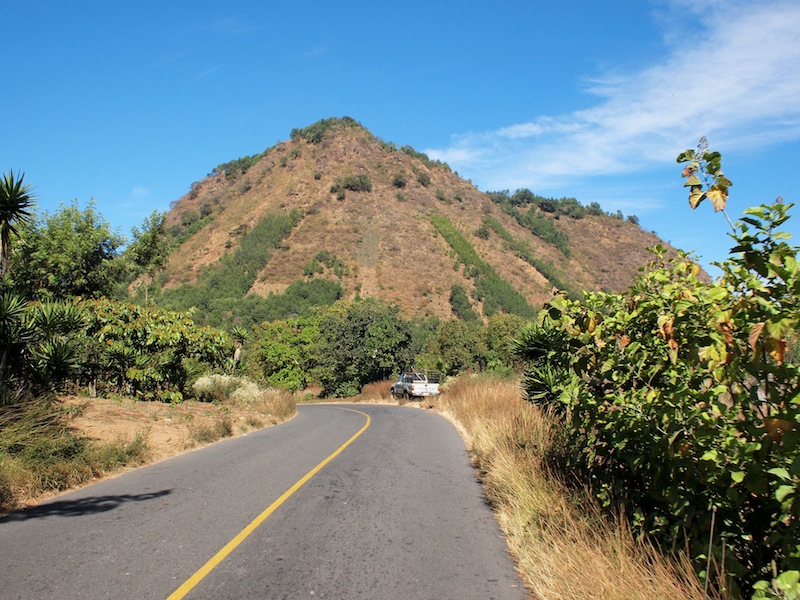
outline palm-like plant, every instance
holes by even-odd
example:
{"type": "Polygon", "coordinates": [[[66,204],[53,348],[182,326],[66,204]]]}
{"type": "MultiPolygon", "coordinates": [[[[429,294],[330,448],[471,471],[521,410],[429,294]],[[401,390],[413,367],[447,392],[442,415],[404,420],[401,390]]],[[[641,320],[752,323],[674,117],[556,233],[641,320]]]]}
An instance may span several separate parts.
{"type": "Polygon", "coordinates": [[[35,199],[31,191],[31,185],[23,183],[25,174],[16,174],[12,172],[4,173],[0,182],[0,277],[4,276],[8,268],[11,234],[19,235],[15,225],[27,222],[33,217],[31,211],[35,199]]]}

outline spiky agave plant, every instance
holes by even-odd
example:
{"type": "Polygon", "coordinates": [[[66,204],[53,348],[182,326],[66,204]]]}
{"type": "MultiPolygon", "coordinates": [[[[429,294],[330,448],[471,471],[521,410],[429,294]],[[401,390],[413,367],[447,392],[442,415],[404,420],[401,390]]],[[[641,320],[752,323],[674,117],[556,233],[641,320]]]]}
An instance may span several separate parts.
{"type": "Polygon", "coordinates": [[[24,184],[24,174],[16,174],[12,172],[4,173],[0,181],[0,280],[4,276],[8,268],[8,262],[12,235],[19,235],[16,226],[30,221],[33,215],[32,210],[35,198],[31,192],[32,188],[29,184],[24,184]]]}

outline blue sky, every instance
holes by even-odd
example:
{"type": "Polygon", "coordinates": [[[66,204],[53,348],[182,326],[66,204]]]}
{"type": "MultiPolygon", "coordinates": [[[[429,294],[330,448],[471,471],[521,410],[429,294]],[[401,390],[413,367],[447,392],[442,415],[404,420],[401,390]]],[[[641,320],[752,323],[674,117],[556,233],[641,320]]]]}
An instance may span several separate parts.
{"type": "MultiPolygon", "coordinates": [[[[638,215],[642,226],[683,249],[697,251],[704,265],[725,258],[730,242],[726,220],[706,204],[691,212],[674,157],[704,136],[724,157],[723,168],[733,183],[727,212],[735,221],[745,207],[782,198],[800,204],[800,4],[795,0],[623,0],[602,3],[592,0],[341,2],[172,1],[124,3],[89,1],[71,3],[30,1],[5,7],[0,53],[4,57],[6,87],[0,98],[0,171],[23,171],[38,195],[40,210],[52,212],[77,198],[82,207],[91,199],[111,225],[126,234],[154,210],[165,210],[220,163],[262,150],[288,138],[291,130],[330,116],[352,116],[382,139],[413,147],[445,161],[484,191],[525,187],[541,195],[600,202],[604,209],[638,215]]],[[[799,245],[800,205],[786,227],[799,245]]]]}

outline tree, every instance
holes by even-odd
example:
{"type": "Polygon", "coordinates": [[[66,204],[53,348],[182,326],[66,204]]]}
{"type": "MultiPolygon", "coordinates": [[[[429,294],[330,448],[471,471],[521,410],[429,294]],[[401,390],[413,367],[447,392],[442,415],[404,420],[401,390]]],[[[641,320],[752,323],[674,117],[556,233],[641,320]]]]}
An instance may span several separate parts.
{"type": "Polygon", "coordinates": [[[52,215],[46,213],[40,221],[33,224],[24,235],[26,248],[24,254],[16,251],[12,257],[17,290],[29,297],[41,299],[65,299],[73,297],[97,297],[110,295],[115,286],[124,277],[123,265],[117,258],[117,250],[125,241],[124,236],[111,231],[108,222],[95,210],[93,200],[84,210],[80,210],[76,201],[52,215]]]}
{"type": "Polygon", "coordinates": [[[410,365],[413,358],[413,340],[411,324],[398,316],[399,308],[371,299],[346,303],[337,303],[321,315],[319,325],[321,341],[319,352],[320,377],[324,395],[343,396],[356,394],[364,384],[379,380],[410,365]]]}
{"type": "Polygon", "coordinates": [[[517,362],[512,353],[511,342],[525,326],[529,321],[515,314],[498,313],[490,317],[486,329],[486,341],[488,353],[489,366],[494,368],[503,367],[512,367],[517,362]]]}
{"type": "MultiPolygon", "coordinates": [[[[788,244],[789,234],[781,229],[792,205],[778,201],[746,209],[742,219],[731,226],[734,243],[727,260],[716,264],[724,274],[713,283],[699,279],[700,267],[684,252],[673,257],[661,246],[652,250],[656,258],[625,293],[587,292],[580,301],[557,295],[544,306],[537,323],[517,335],[516,352],[529,366],[522,386],[528,400],[559,413],[559,445],[550,464],[589,489],[612,514],[630,514],[637,534],[650,536],[663,548],[685,548],[706,584],[720,582],[737,597],[768,598],[800,598],[800,386],[800,366],[790,348],[796,342],[800,319],[800,247],[788,244]]],[[[704,138],[696,151],[688,150],[679,156],[692,209],[706,199],[723,214],[731,181],[722,173],[720,153],[709,152],[704,138]]]]}
{"type": "Polygon", "coordinates": [[[141,229],[134,226],[132,230],[133,240],[125,252],[139,274],[143,275],[143,282],[145,294],[145,305],[148,301],[148,290],[156,274],[164,268],[170,252],[170,242],[167,237],[164,224],[165,220],[165,214],[155,210],[144,220],[141,229]]]}
{"type": "Polygon", "coordinates": [[[485,329],[481,322],[472,322],[468,323],[458,320],[449,320],[443,322],[435,334],[428,341],[426,348],[426,354],[435,357],[437,362],[436,367],[446,375],[454,375],[468,369],[480,369],[485,366],[487,353],[485,329]]]}
{"type": "Polygon", "coordinates": [[[23,183],[24,174],[16,175],[12,172],[4,173],[0,185],[0,279],[4,276],[8,269],[9,264],[10,242],[12,234],[18,236],[19,234],[15,226],[30,221],[32,214],[31,209],[34,203],[34,197],[31,192],[31,186],[23,183]]]}
{"type": "Polygon", "coordinates": [[[275,321],[256,328],[257,341],[248,362],[251,371],[257,378],[266,380],[269,384],[294,391],[304,389],[313,375],[319,353],[319,329],[316,317],[299,317],[280,321],[275,321]]]}

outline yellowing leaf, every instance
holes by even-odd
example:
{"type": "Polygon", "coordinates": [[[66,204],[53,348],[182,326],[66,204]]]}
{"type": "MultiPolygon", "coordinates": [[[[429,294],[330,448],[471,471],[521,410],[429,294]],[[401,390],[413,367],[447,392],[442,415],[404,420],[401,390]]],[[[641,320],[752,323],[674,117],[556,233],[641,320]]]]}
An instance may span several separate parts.
{"type": "Polygon", "coordinates": [[[673,336],[674,328],[674,317],[670,315],[660,315],[658,318],[659,333],[664,340],[671,340],[673,336]]]}
{"type": "Polygon", "coordinates": [[[689,197],[689,204],[692,209],[696,209],[705,197],[705,194],[701,191],[700,186],[695,186],[691,191],[689,197]]]}
{"type": "Polygon", "coordinates": [[[755,323],[751,329],[748,339],[749,344],[752,350],[756,352],[758,344],[758,340],[765,325],[765,322],[755,323]]]}
{"type": "Polygon", "coordinates": [[[712,186],[709,190],[706,195],[711,201],[714,206],[715,212],[719,212],[725,208],[727,200],[727,193],[721,188],[716,186],[712,186]]]}
{"type": "Polygon", "coordinates": [[[770,355],[777,363],[779,365],[783,364],[786,352],[786,341],[782,339],[781,340],[769,339],[765,345],[770,355]]]}
{"type": "Polygon", "coordinates": [[[670,361],[673,365],[677,364],[678,356],[678,348],[679,346],[676,340],[670,339],[668,343],[668,351],[667,351],[670,361]]]}

